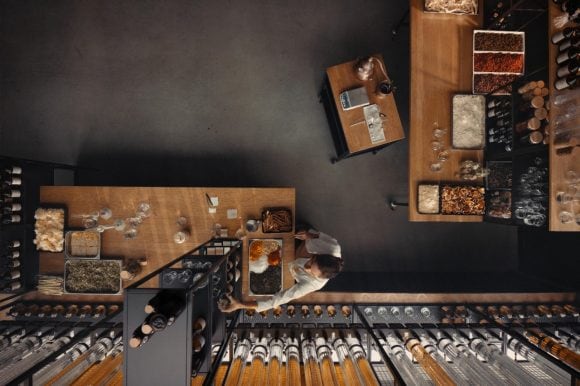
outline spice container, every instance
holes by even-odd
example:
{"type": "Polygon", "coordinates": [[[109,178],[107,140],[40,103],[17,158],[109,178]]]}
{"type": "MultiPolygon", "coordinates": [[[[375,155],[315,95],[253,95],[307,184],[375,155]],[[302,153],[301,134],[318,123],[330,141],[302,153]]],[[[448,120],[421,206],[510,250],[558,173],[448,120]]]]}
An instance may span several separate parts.
{"type": "Polygon", "coordinates": [[[511,93],[511,83],[524,73],[525,53],[524,32],[512,32],[481,30],[475,30],[473,37],[473,92],[476,94],[483,94],[492,93],[495,95],[507,95],[511,93]]]}

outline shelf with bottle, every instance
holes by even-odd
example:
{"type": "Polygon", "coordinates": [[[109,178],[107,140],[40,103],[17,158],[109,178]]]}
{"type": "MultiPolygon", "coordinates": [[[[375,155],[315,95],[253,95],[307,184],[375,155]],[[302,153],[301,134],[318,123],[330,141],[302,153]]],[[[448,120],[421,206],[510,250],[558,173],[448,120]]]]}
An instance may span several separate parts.
{"type": "Polygon", "coordinates": [[[473,306],[475,310],[483,314],[490,319],[503,323],[531,323],[566,324],[576,322],[579,314],[579,308],[572,304],[486,304],[473,306]]]}
{"type": "MultiPolygon", "coordinates": [[[[578,76],[578,62],[580,58],[579,46],[580,38],[580,19],[571,20],[570,13],[575,10],[570,7],[579,7],[576,3],[564,1],[558,1],[550,4],[549,9],[550,20],[549,31],[549,84],[552,95],[550,115],[550,126],[551,136],[549,145],[550,167],[550,213],[549,230],[554,231],[580,231],[580,167],[580,109],[580,89],[576,84],[578,76]]],[[[576,8],[576,14],[580,11],[576,8]]]]}
{"type": "Polygon", "coordinates": [[[1,226],[4,228],[16,225],[21,225],[25,223],[23,207],[24,193],[22,167],[12,163],[8,164],[0,164],[0,176],[1,192],[0,196],[1,216],[1,226]]]}
{"type": "Polygon", "coordinates": [[[99,321],[108,316],[118,312],[122,308],[122,304],[114,303],[92,303],[70,302],[46,301],[39,302],[29,301],[24,301],[13,304],[8,313],[14,320],[21,321],[33,321],[44,320],[58,322],[66,321],[75,322],[88,322],[93,323],[99,321]]]}
{"type": "Polygon", "coordinates": [[[535,18],[539,17],[543,14],[547,12],[547,8],[540,2],[521,0],[497,0],[484,3],[484,27],[493,30],[522,30],[529,23],[533,22],[535,18]]]}
{"type": "Polygon", "coordinates": [[[22,251],[23,251],[21,239],[16,237],[0,243],[0,292],[16,293],[21,292],[24,288],[23,281],[24,283],[22,260],[22,251]]]}

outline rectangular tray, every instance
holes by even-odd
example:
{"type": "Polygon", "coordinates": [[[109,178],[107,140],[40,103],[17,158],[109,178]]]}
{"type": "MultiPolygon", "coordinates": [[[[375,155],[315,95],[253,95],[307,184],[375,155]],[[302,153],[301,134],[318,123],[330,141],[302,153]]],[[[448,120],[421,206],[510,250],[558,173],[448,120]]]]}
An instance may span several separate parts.
{"type": "Polygon", "coordinates": [[[35,218],[36,210],[40,209],[44,209],[63,210],[63,228],[61,232],[63,241],[63,245],[62,249],[58,250],[49,250],[40,248],[35,242],[36,249],[39,251],[55,253],[62,253],[64,249],[64,230],[67,226],[68,213],[66,205],[62,204],[40,204],[35,210],[33,215],[34,217],[34,241],[36,241],[37,231],[37,221],[39,221],[35,218]]]}
{"type": "Polygon", "coordinates": [[[69,259],[100,259],[101,239],[101,235],[99,232],[87,230],[70,230],[65,233],[65,242],[64,247],[65,257],[69,259]],[[71,242],[72,234],[76,232],[87,233],[93,233],[97,235],[98,239],[96,248],[97,252],[94,256],[87,256],[73,255],[70,250],[72,244],[71,242]]]}
{"type": "Polygon", "coordinates": [[[293,228],[293,218],[292,211],[287,208],[278,207],[274,208],[267,208],[263,210],[262,215],[262,233],[280,233],[291,232],[293,228]],[[278,211],[283,211],[287,212],[290,218],[290,223],[285,227],[281,228],[277,230],[271,230],[267,229],[266,221],[267,215],[268,217],[268,212],[275,212],[278,211]]]}
{"type": "Polygon", "coordinates": [[[485,215],[485,188],[481,186],[468,185],[448,184],[442,184],[440,187],[440,210],[442,215],[485,215]],[[470,212],[456,211],[446,212],[443,205],[444,201],[443,195],[446,188],[463,188],[471,190],[478,189],[476,190],[483,189],[482,198],[483,203],[483,207],[481,212],[470,212]]]}
{"type": "MultiPolygon", "coordinates": [[[[120,275],[122,268],[122,260],[105,260],[83,259],[69,259],[65,261],[64,270],[64,282],[63,289],[65,294],[90,295],[117,295],[123,292],[122,280],[120,275]],[[93,265],[97,266],[109,263],[118,267],[118,273],[119,290],[116,292],[97,292],[97,290],[91,292],[87,291],[82,292],[70,291],[67,288],[67,283],[69,280],[68,269],[71,265],[83,263],[84,264],[93,265]]],[[[93,272],[93,278],[95,275],[93,272]]]]}
{"type": "MultiPolygon", "coordinates": [[[[484,96],[480,95],[462,94],[457,94],[452,97],[452,147],[456,149],[483,149],[485,146],[486,100],[484,96]],[[456,117],[456,101],[463,97],[466,98],[473,98],[474,102],[473,103],[477,102],[481,104],[481,116],[476,116],[476,110],[472,110],[474,118],[479,122],[480,127],[478,128],[468,122],[463,122],[460,118],[456,117]],[[478,140],[473,141],[473,146],[468,146],[465,144],[465,140],[459,141],[459,134],[460,134],[466,137],[474,137],[478,140]]],[[[466,115],[464,111],[462,115],[466,115]]]]}
{"type": "Polygon", "coordinates": [[[264,273],[257,274],[250,271],[250,265],[252,262],[250,259],[248,266],[249,288],[249,294],[254,296],[267,295],[272,295],[282,289],[283,277],[283,258],[282,254],[283,248],[283,239],[250,239],[248,243],[248,253],[249,257],[252,246],[252,244],[259,241],[273,241],[279,244],[280,256],[280,264],[273,269],[271,265],[264,273]],[[276,288],[272,288],[268,291],[261,292],[252,287],[253,281],[265,279],[263,278],[267,277],[263,275],[276,275],[279,271],[279,284],[276,288]]]}

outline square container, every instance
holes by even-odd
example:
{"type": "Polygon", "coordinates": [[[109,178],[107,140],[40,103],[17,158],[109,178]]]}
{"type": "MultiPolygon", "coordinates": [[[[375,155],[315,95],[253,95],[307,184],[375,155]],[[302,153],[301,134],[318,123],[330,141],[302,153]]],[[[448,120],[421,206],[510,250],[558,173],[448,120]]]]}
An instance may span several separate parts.
{"type": "Polygon", "coordinates": [[[262,213],[262,229],[263,233],[280,233],[291,232],[293,228],[293,219],[291,210],[286,208],[266,208],[262,213]]]}
{"type": "Polygon", "coordinates": [[[65,254],[66,258],[93,259],[97,259],[100,257],[101,239],[101,235],[99,232],[87,230],[74,230],[70,231],[67,231],[65,235],[65,254]]]}

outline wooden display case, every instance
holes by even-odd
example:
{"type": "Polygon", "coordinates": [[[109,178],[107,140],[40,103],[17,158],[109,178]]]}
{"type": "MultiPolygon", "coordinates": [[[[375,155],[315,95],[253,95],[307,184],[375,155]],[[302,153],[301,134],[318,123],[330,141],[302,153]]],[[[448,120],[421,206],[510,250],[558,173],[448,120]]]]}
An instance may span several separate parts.
{"type": "MultiPolygon", "coordinates": [[[[565,224],[560,221],[559,217],[559,213],[562,208],[556,199],[556,193],[564,189],[566,184],[565,175],[567,171],[572,170],[580,174],[580,147],[575,147],[570,154],[564,155],[558,155],[556,152],[556,147],[554,143],[554,135],[550,135],[549,154],[550,175],[549,186],[550,191],[549,212],[549,231],[580,231],[580,224],[574,221],[565,224]]],[[[549,2],[549,26],[548,30],[549,48],[549,79],[550,95],[552,99],[557,96],[570,92],[569,90],[558,91],[554,87],[556,76],[557,65],[555,60],[558,50],[558,46],[551,43],[551,36],[562,29],[555,27],[552,21],[554,17],[561,15],[563,13],[554,2],[549,2]]],[[[551,121],[560,114],[561,108],[551,103],[550,115],[551,121]]],[[[580,99],[576,104],[580,105],[580,99]]],[[[553,127],[551,127],[552,132],[553,134],[553,127]]]]}

